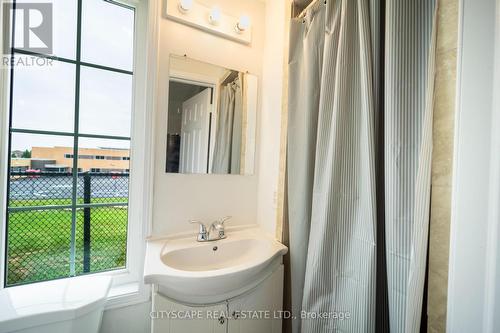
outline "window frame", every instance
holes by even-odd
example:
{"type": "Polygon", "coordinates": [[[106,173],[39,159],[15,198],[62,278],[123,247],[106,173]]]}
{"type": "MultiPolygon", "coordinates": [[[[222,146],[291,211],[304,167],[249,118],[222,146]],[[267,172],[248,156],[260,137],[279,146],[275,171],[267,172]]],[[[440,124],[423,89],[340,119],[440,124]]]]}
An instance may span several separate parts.
{"type": "MultiPolygon", "coordinates": [[[[113,281],[106,308],[112,308],[145,301],[149,298],[149,286],[144,285],[142,281],[145,247],[145,237],[150,233],[151,227],[153,172],[152,164],[154,148],[154,134],[150,130],[153,118],[154,104],[148,100],[156,95],[156,74],[158,47],[154,41],[157,37],[158,31],[158,23],[155,11],[158,5],[156,1],[138,0],[105,0],[120,5],[135,8],[133,80],[133,93],[130,144],[130,169],[128,211],[127,248],[126,268],[91,274],[113,276],[113,281]],[[150,49],[146,47],[152,45],[150,49]]],[[[0,89],[0,246],[0,290],[5,287],[6,253],[6,237],[7,233],[6,224],[7,207],[8,167],[9,163],[8,154],[9,137],[10,89],[11,82],[10,69],[0,65],[0,82],[5,89],[0,89]]],[[[4,55],[3,44],[4,26],[0,26],[0,56],[4,55]]],[[[2,15],[3,4],[11,1],[0,0],[0,15],[2,15]]]]}

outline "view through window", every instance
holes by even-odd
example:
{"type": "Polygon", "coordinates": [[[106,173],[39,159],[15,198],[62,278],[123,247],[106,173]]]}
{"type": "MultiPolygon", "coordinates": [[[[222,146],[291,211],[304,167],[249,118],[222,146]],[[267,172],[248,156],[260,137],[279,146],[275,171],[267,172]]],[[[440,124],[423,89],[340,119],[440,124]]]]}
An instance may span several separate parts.
{"type": "Polygon", "coordinates": [[[22,284],[122,268],[126,266],[130,148],[133,81],[134,9],[123,5],[102,0],[52,0],[53,38],[53,54],[46,55],[28,51],[20,47],[19,34],[22,22],[15,14],[13,21],[13,57],[47,57],[52,60],[43,66],[13,66],[11,70],[11,87],[7,227],[6,286],[22,284]]]}

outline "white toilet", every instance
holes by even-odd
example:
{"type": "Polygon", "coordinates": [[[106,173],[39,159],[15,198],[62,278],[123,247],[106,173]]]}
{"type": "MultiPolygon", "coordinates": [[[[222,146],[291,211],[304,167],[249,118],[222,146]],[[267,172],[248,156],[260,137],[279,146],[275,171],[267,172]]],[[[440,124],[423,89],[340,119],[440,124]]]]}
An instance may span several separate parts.
{"type": "Polygon", "coordinates": [[[0,333],[95,333],[99,331],[102,315],[108,292],[111,285],[111,278],[106,276],[84,276],[59,280],[6,288],[0,291],[0,333]]]}

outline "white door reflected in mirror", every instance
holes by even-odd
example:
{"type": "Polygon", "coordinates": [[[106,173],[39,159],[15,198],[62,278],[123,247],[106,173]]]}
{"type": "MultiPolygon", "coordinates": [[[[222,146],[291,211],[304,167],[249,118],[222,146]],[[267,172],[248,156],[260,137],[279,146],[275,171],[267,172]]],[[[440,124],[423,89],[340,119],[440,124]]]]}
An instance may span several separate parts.
{"type": "Polygon", "coordinates": [[[257,78],[252,75],[201,62],[184,57],[171,55],[170,63],[166,172],[171,173],[196,174],[217,174],[250,175],[254,172],[257,94],[257,78]]]}
{"type": "Polygon", "coordinates": [[[182,103],[182,112],[181,135],[179,163],[179,173],[202,173],[206,172],[208,165],[208,157],[210,122],[211,106],[211,100],[212,92],[210,88],[205,88],[204,90],[182,103]]]}

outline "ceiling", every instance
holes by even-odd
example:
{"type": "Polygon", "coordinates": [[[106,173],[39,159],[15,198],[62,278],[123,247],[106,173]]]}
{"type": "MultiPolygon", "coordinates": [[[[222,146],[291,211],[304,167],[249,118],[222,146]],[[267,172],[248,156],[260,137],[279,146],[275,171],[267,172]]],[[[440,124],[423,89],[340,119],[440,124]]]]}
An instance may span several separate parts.
{"type": "Polygon", "coordinates": [[[207,88],[190,84],[173,81],[170,81],[169,86],[169,99],[173,101],[185,101],[200,92],[207,88]]]}

